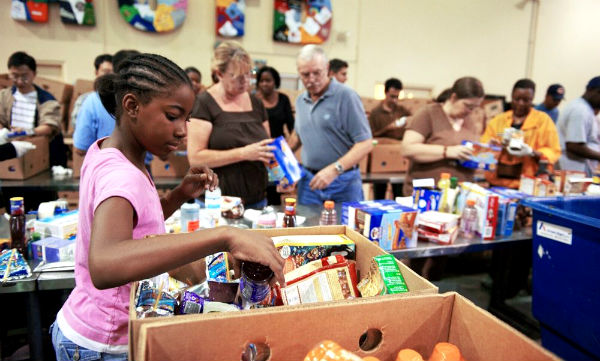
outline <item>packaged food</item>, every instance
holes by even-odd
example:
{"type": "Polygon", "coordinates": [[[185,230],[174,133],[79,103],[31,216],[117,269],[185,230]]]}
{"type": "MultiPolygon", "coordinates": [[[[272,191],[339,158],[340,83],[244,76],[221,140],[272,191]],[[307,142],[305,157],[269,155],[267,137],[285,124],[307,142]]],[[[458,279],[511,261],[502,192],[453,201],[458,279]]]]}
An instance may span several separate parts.
{"type": "Polygon", "coordinates": [[[474,169],[481,169],[487,171],[493,171],[496,169],[498,162],[498,158],[502,148],[498,146],[463,140],[461,144],[470,147],[473,151],[472,155],[466,160],[459,160],[458,162],[462,167],[474,169]]]}
{"type": "Polygon", "coordinates": [[[452,214],[444,213],[436,211],[428,211],[420,214],[417,222],[419,227],[432,230],[438,233],[444,233],[454,228],[458,225],[459,216],[452,214]]]}
{"type": "Polygon", "coordinates": [[[242,307],[245,308],[248,306],[262,302],[271,293],[271,287],[269,283],[274,274],[270,268],[261,264],[253,262],[243,261],[241,268],[241,275],[239,287],[242,301],[242,307]]]}
{"type": "Polygon", "coordinates": [[[209,280],[208,283],[209,293],[208,300],[213,302],[234,303],[235,299],[239,286],[239,281],[225,282],[220,282],[209,280]]]}
{"type": "Polygon", "coordinates": [[[291,185],[297,182],[302,177],[302,171],[300,165],[294,155],[294,154],[282,135],[275,139],[268,145],[276,147],[272,152],[273,157],[267,166],[269,180],[276,184],[291,185]]]}
{"type": "Polygon", "coordinates": [[[23,255],[15,249],[5,249],[0,255],[0,281],[3,282],[13,280],[26,278],[31,276],[31,272],[30,268],[28,264],[23,257],[23,255]]]}
{"type": "Polygon", "coordinates": [[[394,204],[359,209],[356,211],[357,217],[356,224],[359,232],[372,241],[377,243],[383,249],[388,251],[392,250],[412,247],[416,246],[412,239],[414,224],[415,219],[417,215],[417,211],[411,208],[394,203],[394,204]]]}
{"type": "Polygon", "coordinates": [[[340,255],[349,260],[356,260],[355,243],[351,239],[341,233],[340,235],[293,235],[272,237],[275,246],[285,260],[284,270],[284,274],[302,266],[310,262],[334,255],[340,255]]]}
{"type": "Polygon", "coordinates": [[[221,205],[221,213],[222,217],[229,219],[238,219],[243,217],[244,211],[244,207],[242,203],[242,199],[238,197],[223,196],[223,201],[221,205]]]}
{"type": "Polygon", "coordinates": [[[180,303],[179,301],[179,306],[177,309],[179,314],[186,314],[203,313],[204,305],[204,299],[192,292],[184,291],[181,296],[180,303]]]}
{"type": "Polygon", "coordinates": [[[393,255],[386,254],[373,257],[367,277],[362,280],[357,287],[360,292],[362,297],[369,297],[387,294],[394,294],[408,292],[408,288],[400,270],[393,255]]]}
{"type": "Polygon", "coordinates": [[[460,227],[456,226],[444,233],[440,233],[432,230],[419,227],[417,229],[418,236],[419,240],[426,241],[442,245],[446,245],[454,243],[457,237],[459,228],[460,227]]]}
{"type": "Polygon", "coordinates": [[[439,209],[442,196],[442,192],[425,188],[413,188],[413,208],[417,209],[419,212],[423,212],[431,210],[438,211],[439,209]]]}
{"type": "Polygon", "coordinates": [[[340,255],[338,255],[311,262],[299,268],[285,274],[286,287],[281,289],[282,297],[284,304],[292,305],[346,299],[358,297],[359,293],[356,287],[356,270],[354,262],[350,262],[340,255]]]}
{"type": "Polygon", "coordinates": [[[32,243],[31,242],[32,254],[33,259],[43,261],[47,263],[66,261],[74,261],[75,253],[75,240],[70,240],[54,237],[48,237],[32,243]]]}
{"type": "Polygon", "coordinates": [[[219,252],[212,255],[206,256],[207,277],[209,281],[226,282],[232,282],[232,276],[231,274],[233,270],[230,267],[227,252],[219,252]]]}
{"type": "Polygon", "coordinates": [[[175,298],[165,291],[163,291],[163,285],[157,288],[151,280],[144,280],[139,283],[136,298],[136,313],[138,318],[173,316],[177,305],[175,298]]]}

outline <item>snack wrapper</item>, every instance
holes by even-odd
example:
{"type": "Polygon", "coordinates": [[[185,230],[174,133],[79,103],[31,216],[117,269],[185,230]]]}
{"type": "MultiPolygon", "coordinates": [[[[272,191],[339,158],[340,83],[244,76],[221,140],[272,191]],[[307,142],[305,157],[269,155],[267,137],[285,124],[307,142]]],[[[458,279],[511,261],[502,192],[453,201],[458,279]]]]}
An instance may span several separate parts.
{"type": "Polygon", "coordinates": [[[220,252],[215,254],[207,256],[206,259],[207,272],[206,273],[209,281],[226,282],[232,281],[229,265],[227,253],[223,252],[220,252]]]}
{"type": "Polygon", "coordinates": [[[204,305],[205,300],[201,297],[192,292],[184,291],[181,296],[181,298],[178,309],[178,314],[186,314],[203,313],[204,305]]]}
{"type": "Polygon", "coordinates": [[[23,257],[20,252],[15,249],[7,249],[0,253],[0,279],[2,282],[26,278],[31,276],[31,272],[30,268],[28,264],[23,257]]]}

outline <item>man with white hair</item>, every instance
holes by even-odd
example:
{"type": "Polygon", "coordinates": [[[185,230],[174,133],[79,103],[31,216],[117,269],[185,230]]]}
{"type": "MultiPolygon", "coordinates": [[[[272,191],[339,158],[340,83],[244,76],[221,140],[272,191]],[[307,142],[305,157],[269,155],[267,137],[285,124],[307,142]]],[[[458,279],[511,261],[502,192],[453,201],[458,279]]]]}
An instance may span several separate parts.
{"type": "Polygon", "coordinates": [[[301,49],[297,59],[298,72],[306,90],[296,100],[296,127],[290,142],[295,149],[302,145],[301,157],[305,174],[298,184],[298,204],[321,204],[326,200],[333,200],[338,203],[363,200],[362,183],[357,163],[372,150],[372,135],[361,100],[356,92],[332,78],[328,78],[328,59],[322,48],[314,45],[307,45],[301,49]]]}

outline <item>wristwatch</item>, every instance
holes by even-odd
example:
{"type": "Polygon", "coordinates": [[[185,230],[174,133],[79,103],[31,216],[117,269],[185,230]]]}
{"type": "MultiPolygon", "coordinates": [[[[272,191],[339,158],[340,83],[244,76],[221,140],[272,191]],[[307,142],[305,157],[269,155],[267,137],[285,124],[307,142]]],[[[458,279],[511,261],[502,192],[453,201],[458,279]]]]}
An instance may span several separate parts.
{"type": "Polygon", "coordinates": [[[344,173],[344,169],[342,165],[339,161],[336,161],[334,164],[334,166],[339,176],[340,175],[344,173]]]}

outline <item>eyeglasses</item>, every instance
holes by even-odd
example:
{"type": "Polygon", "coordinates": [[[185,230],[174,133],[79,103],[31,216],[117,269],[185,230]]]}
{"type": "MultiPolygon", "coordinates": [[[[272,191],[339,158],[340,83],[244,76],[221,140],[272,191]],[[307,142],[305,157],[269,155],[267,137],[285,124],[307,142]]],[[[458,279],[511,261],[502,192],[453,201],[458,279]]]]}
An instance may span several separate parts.
{"type": "Polygon", "coordinates": [[[252,77],[252,73],[250,72],[242,74],[236,76],[232,73],[225,73],[227,76],[236,81],[240,83],[248,81],[252,77]]]}
{"type": "Polygon", "coordinates": [[[318,78],[322,76],[324,72],[324,70],[323,69],[319,69],[311,72],[301,72],[299,73],[301,78],[304,79],[309,79],[312,75],[314,78],[318,78]]]}
{"type": "Polygon", "coordinates": [[[26,82],[30,80],[31,76],[31,75],[27,73],[17,74],[13,73],[9,73],[8,78],[9,76],[9,79],[14,81],[21,80],[22,82],[26,82]]]}

